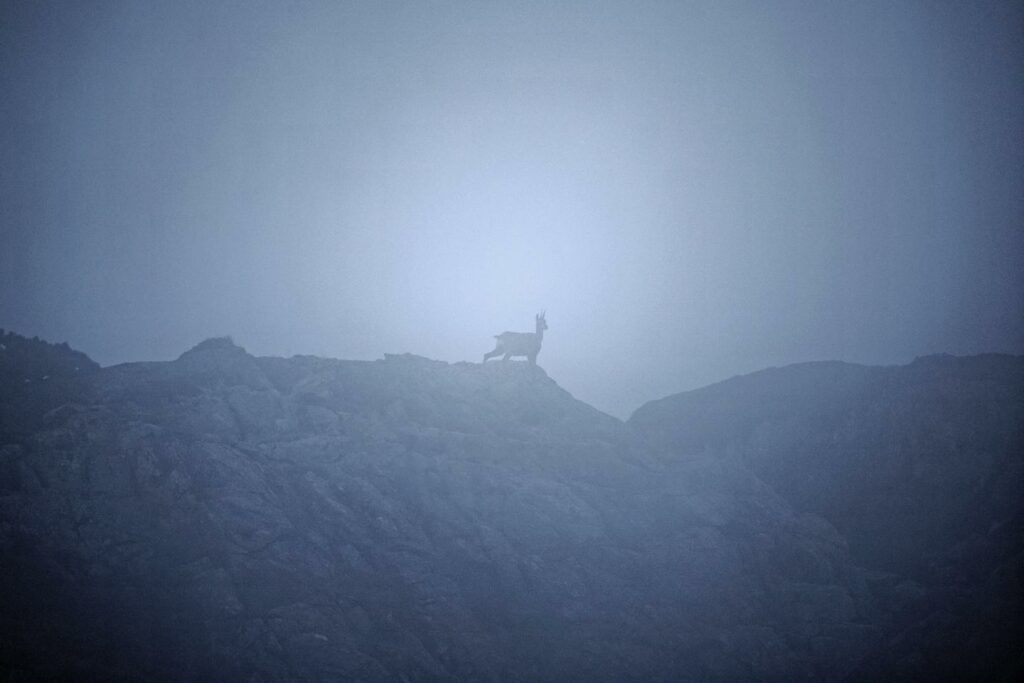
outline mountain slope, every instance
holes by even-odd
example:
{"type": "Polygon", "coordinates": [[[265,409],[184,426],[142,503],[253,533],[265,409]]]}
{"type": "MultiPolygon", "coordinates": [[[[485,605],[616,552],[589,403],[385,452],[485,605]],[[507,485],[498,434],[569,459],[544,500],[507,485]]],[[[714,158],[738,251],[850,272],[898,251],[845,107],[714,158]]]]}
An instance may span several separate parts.
{"type": "Polygon", "coordinates": [[[866,678],[903,672],[915,676],[959,676],[973,680],[1024,674],[1019,617],[1022,607],[1020,588],[1024,567],[1024,358],[994,354],[965,358],[932,355],[902,367],[867,367],[838,363],[813,363],[768,370],[646,404],[629,419],[631,429],[668,458],[709,457],[746,466],[797,510],[823,516],[848,540],[853,562],[875,570],[869,581],[886,605],[906,604],[896,638],[864,669],[866,678]]]}
{"type": "Polygon", "coordinates": [[[0,579],[8,589],[0,599],[1,666],[22,676],[112,677],[188,679],[523,680],[838,679],[852,672],[881,643],[888,621],[834,528],[817,516],[796,512],[743,465],[712,458],[676,459],[655,455],[620,422],[573,399],[538,368],[519,363],[447,364],[407,355],[369,362],[252,357],[227,339],[206,341],[173,362],[130,364],[91,371],[72,402],[40,405],[22,417],[33,429],[7,433],[0,447],[0,579]]]}

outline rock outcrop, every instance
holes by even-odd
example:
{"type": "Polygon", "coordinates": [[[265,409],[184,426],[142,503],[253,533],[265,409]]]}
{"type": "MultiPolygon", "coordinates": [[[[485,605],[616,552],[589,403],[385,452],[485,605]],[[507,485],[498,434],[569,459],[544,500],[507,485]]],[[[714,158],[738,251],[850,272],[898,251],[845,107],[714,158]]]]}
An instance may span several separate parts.
{"type": "Polygon", "coordinates": [[[91,385],[89,376],[100,367],[84,354],[73,350],[66,344],[50,344],[37,338],[29,339],[0,329],[0,445],[15,442],[30,435],[43,426],[43,420],[48,412],[63,405],[89,400],[91,385]]]}
{"type": "MultiPolygon", "coordinates": [[[[643,426],[643,410],[627,425],[574,399],[540,369],[524,363],[448,364],[406,354],[371,362],[253,357],[226,338],[202,343],[173,362],[135,363],[100,369],[80,362],[64,402],[31,395],[33,382],[6,383],[0,391],[5,424],[0,450],[0,665],[15,677],[136,678],[227,680],[834,680],[904,670],[908,660],[883,656],[897,636],[927,641],[930,631],[912,631],[910,617],[933,588],[850,551],[828,508],[815,508],[784,486],[723,432],[681,443],[662,426],[677,418],[667,411],[643,426]]],[[[0,352],[0,372],[15,377],[24,359],[12,361],[0,352]]],[[[1015,577],[999,575],[987,588],[1000,597],[1015,577]]]]}
{"type": "Polygon", "coordinates": [[[796,510],[822,516],[848,541],[853,562],[870,569],[867,583],[898,618],[896,635],[865,670],[867,678],[902,673],[922,678],[957,678],[974,680],[1023,675],[1020,580],[1024,573],[1024,357],[991,354],[972,357],[928,356],[902,367],[868,367],[839,363],[812,363],[767,370],[649,403],[633,414],[628,424],[654,448],[672,458],[697,455],[741,464],[767,483],[796,510]]]}

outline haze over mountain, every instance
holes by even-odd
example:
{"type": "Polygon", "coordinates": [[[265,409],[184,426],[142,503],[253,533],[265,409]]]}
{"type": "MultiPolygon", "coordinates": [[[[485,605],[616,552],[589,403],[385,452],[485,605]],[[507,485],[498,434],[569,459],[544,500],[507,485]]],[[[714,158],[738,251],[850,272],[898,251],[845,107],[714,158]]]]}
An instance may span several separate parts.
{"type": "Polygon", "coordinates": [[[773,369],[650,403],[624,423],[573,398],[541,369],[524,363],[450,364],[404,353],[369,362],[310,357],[254,357],[228,339],[208,339],[174,360],[100,368],[76,350],[0,333],[0,598],[0,666],[16,679],[41,677],[194,680],[742,680],[1017,679],[1024,670],[1021,630],[1024,357],[929,357],[896,369],[821,363],[773,369]]]}
{"type": "Polygon", "coordinates": [[[551,326],[541,362],[574,395],[623,419],[648,400],[763,368],[818,359],[898,365],[927,354],[1024,353],[1024,88],[1024,5],[1018,2],[572,2],[73,2],[1,0],[0,25],[0,326],[49,339],[70,339],[101,364],[173,358],[197,339],[231,332],[261,355],[309,354],[367,360],[406,351],[452,362],[478,359],[504,330],[529,331],[534,314],[546,309],[551,326]]]}
{"type": "Polygon", "coordinates": [[[1024,446],[1024,2],[517,1],[271,2],[0,0],[0,328],[0,376],[0,677],[16,680],[729,681],[1021,680],[1024,446]],[[538,361],[479,363],[493,349],[538,361]]]}

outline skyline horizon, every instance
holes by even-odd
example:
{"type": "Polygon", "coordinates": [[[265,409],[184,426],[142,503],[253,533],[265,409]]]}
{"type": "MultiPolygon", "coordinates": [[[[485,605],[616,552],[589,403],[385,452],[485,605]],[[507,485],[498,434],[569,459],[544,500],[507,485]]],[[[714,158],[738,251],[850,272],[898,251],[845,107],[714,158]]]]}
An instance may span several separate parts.
{"type": "Polygon", "coordinates": [[[305,2],[297,4],[0,2],[0,326],[51,339],[72,339],[103,363],[173,357],[198,339],[229,332],[258,355],[308,355],[371,360],[388,351],[411,352],[449,362],[479,358],[502,330],[529,332],[536,312],[547,309],[550,324],[539,360],[573,394],[611,414],[624,415],[646,400],[760,369],[816,359],[891,365],[929,354],[1024,353],[1024,108],[1023,4],[994,2],[812,6],[751,2],[388,3],[305,2]]]}
{"type": "MultiPolygon", "coordinates": [[[[770,365],[721,377],[696,386],[683,388],[660,395],[647,398],[625,412],[613,412],[579,395],[546,370],[538,359],[537,366],[558,386],[569,393],[572,398],[622,422],[626,422],[638,410],[649,404],[679,395],[703,390],[724,383],[773,370],[780,370],[797,366],[828,364],[846,365],[864,368],[903,368],[931,358],[950,358],[963,359],[989,356],[1024,357],[1024,352],[988,351],[960,354],[939,351],[920,355],[907,360],[888,363],[868,363],[832,358],[799,360],[778,365],[770,365]]],[[[370,363],[387,361],[387,356],[411,356],[451,366],[466,364],[471,365],[483,365],[486,363],[469,359],[447,360],[419,354],[414,351],[383,351],[375,358],[354,358],[304,353],[286,355],[254,352],[242,341],[229,334],[207,336],[184,349],[176,356],[159,358],[140,358],[111,362],[103,362],[87,350],[77,346],[70,340],[52,340],[36,335],[28,335],[0,326],[0,335],[11,334],[53,345],[67,344],[72,351],[81,352],[98,365],[101,370],[123,365],[174,362],[186,354],[211,341],[227,340],[253,358],[272,358],[288,360],[295,358],[311,357],[329,361],[370,363]]],[[[492,365],[506,363],[527,364],[528,361],[513,358],[508,361],[496,360],[486,361],[492,365]]]]}

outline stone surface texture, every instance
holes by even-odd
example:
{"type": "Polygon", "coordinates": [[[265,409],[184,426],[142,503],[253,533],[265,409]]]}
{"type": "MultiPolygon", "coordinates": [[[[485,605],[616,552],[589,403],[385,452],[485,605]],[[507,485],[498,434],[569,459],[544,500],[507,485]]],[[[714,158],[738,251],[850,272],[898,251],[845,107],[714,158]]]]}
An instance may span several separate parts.
{"type": "Polygon", "coordinates": [[[410,681],[443,680],[836,680],[923,676],[953,658],[964,674],[997,677],[1019,671],[1020,549],[1022,360],[1010,357],[928,358],[899,369],[817,364],[770,370],[646,405],[626,424],[577,401],[537,367],[522,363],[448,364],[403,353],[372,362],[254,357],[228,339],[208,339],[174,361],[99,367],[72,349],[6,333],[0,353],[0,642],[0,665],[12,679],[313,680],[410,681]]]}

